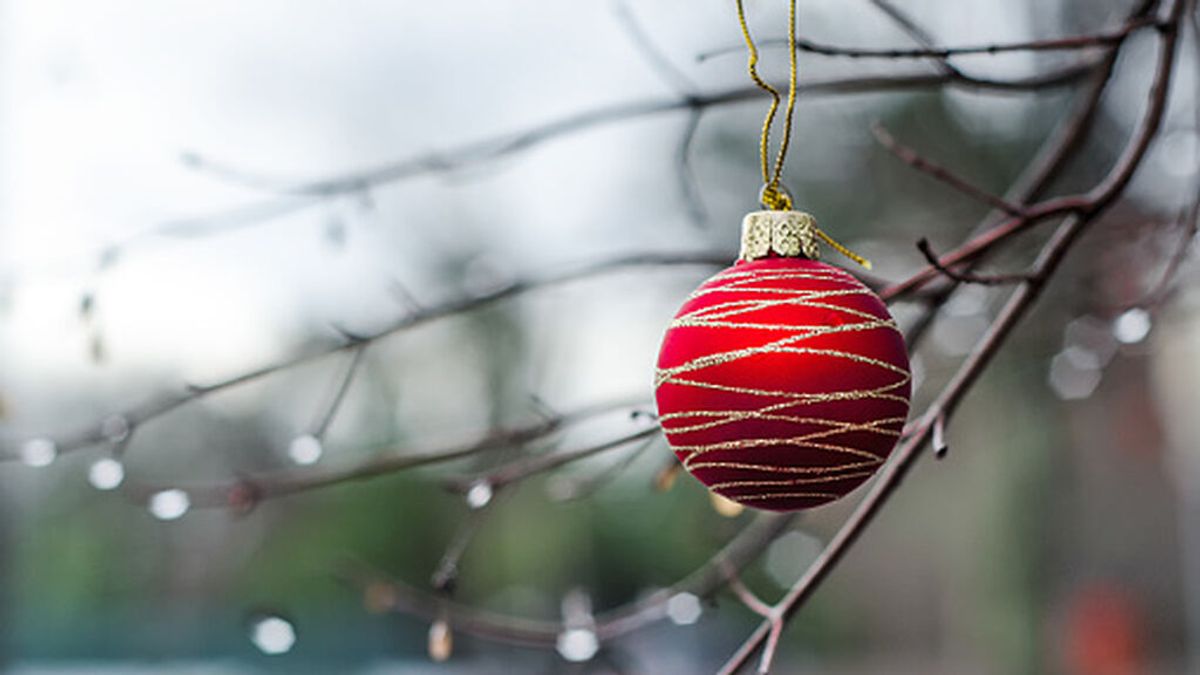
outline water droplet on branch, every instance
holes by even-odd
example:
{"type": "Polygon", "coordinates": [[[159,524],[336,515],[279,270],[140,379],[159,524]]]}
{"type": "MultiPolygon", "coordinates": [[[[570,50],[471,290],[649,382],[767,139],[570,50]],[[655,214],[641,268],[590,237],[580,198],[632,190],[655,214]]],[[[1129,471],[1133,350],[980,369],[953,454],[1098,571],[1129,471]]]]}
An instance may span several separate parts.
{"type": "Polygon", "coordinates": [[[1124,312],[1115,319],[1112,326],[1114,337],[1123,344],[1136,344],[1144,340],[1148,335],[1152,327],[1151,317],[1146,310],[1139,308],[1133,308],[1124,312]]]}
{"type": "Polygon", "coordinates": [[[251,627],[250,636],[251,641],[260,652],[267,655],[280,655],[289,652],[296,643],[296,633],[292,623],[281,617],[272,615],[263,617],[253,623],[251,627]]]}
{"type": "Polygon", "coordinates": [[[124,481],[125,471],[122,463],[114,458],[105,457],[96,461],[89,467],[87,479],[90,485],[99,490],[111,490],[117,488],[124,481]]]}
{"type": "Polygon", "coordinates": [[[56,458],[58,454],[57,446],[52,440],[44,438],[35,438],[27,441],[20,447],[20,455],[23,462],[27,465],[33,467],[44,467],[50,465],[56,458]]]}
{"type": "Polygon", "coordinates": [[[309,434],[306,434],[295,437],[290,443],[288,449],[288,454],[291,460],[297,464],[306,466],[314,464],[319,461],[323,454],[323,447],[321,441],[316,436],[309,434]]]}
{"type": "Polygon", "coordinates": [[[487,481],[481,480],[472,484],[466,494],[466,499],[468,506],[472,509],[480,509],[487,505],[493,497],[494,493],[492,486],[487,481]]]}
{"type": "Polygon", "coordinates": [[[702,614],[703,610],[700,600],[696,595],[686,592],[681,592],[671,597],[668,601],[666,611],[671,621],[678,625],[690,625],[696,623],[702,614]]]}
{"type": "Polygon", "coordinates": [[[177,489],[167,489],[159,492],[151,496],[148,506],[150,512],[155,518],[165,521],[177,520],[187,513],[190,507],[190,499],[185,491],[177,489]]]}
{"type": "Polygon", "coordinates": [[[563,658],[572,662],[585,662],[591,660],[599,650],[599,641],[594,631],[582,628],[570,628],[559,634],[556,645],[556,649],[563,658]]]}
{"type": "Polygon", "coordinates": [[[121,415],[111,415],[103,420],[100,427],[100,432],[103,437],[111,443],[119,443],[124,441],[128,438],[131,431],[131,427],[127,419],[121,415]]]}
{"type": "Polygon", "coordinates": [[[431,659],[436,662],[443,662],[449,659],[453,650],[453,634],[447,621],[439,620],[431,624],[428,636],[428,652],[431,659]]]}

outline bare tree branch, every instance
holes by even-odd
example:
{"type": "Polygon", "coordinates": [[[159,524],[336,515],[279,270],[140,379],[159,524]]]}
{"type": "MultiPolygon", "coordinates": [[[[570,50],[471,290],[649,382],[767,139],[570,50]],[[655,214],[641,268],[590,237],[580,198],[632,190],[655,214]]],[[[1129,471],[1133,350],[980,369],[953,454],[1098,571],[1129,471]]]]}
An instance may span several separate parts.
{"type": "Polygon", "coordinates": [[[434,590],[451,597],[455,592],[460,570],[460,563],[474,537],[494,507],[497,497],[493,496],[486,505],[473,509],[459,525],[431,577],[431,584],[434,590]]]}
{"type": "MultiPolygon", "coordinates": [[[[696,252],[692,253],[651,253],[624,255],[582,265],[554,274],[514,282],[491,291],[407,312],[390,326],[370,334],[339,342],[325,349],[303,354],[210,384],[189,386],[183,393],[153,399],[133,408],[104,418],[120,417],[124,422],[129,436],[139,427],[201,398],[343,351],[350,352],[393,335],[449,317],[477,310],[528,293],[625,269],[644,267],[698,266],[726,266],[733,256],[725,252],[696,252]]],[[[61,453],[83,449],[109,440],[102,420],[78,430],[50,438],[61,453]]],[[[17,460],[20,453],[10,450],[0,455],[0,460],[17,460]]]]}
{"type": "MultiPolygon", "coordinates": [[[[239,172],[241,186],[292,197],[323,197],[356,192],[425,175],[457,169],[467,165],[497,160],[576,132],[638,118],[679,111],[709,108],[756,99],[762,92],[756,87],[748,86],[680,98],[652,100],[602,106],[539,124],[517,133],[500,136],[434,153],[428,153],[337,176],[307,181],[294,181],[239,172]]],[[[843,78],[801,83],[797,95],[807,98],[868,93],[916,90],[952,86],[984,91],[1005,92],[1035,91],[1067,85],[1085,76],[1096,65],[1092,59],[1085,59],[1078,63],[1029,77],[1009,79],[984,78],[962,75],[903,73],[899,74],[843,78]]],[[[202,155],[196,154],[198,168],[212,165],[202,155]]]]}
{"type": "MultiPolygon", "coordinates": [[[[930,49],[934,48],[936,42],[930,33],[926,30],[913,18],[897,7],[889,0],[869,0],[871,4],[878,9],[888,17],[918,44],[925,48],[930,49]]],[[[965,74],[955,66],[946,58],[938,58],[937,64],[940,71],[955,78],[966,78],[965,74]]]]}
{"type": "Polygon", "coordinates": [[[1200,223],[1200,184],[1196,188],[1198,194],[1180,217],[1181,231],[1179,242],[1175,248],[1164,269],[1160,280],[1138,305],[1151,309],[1159,307],[1169,298],[1181,267],[1188,257],[1192,249],[1200,223]]]}
{"type": "Polygon", "coordinates": [[[351,356],[343,374],[330,400],[321,416],[312,429],[312,435],[319,440],[323,440],[329,427],[336,417],[365,356],[368,344],[361,344],[351,350],[351,356]]]}
{"type": "Polygon", "coordinates": [[[558,468],[567,464],[584,459],[643,440],[651,439],[659,434],[660,428],[656,425],[651,427],[623,435],[616,438],[570,451],[539,454],[516,460],[488,473],[484,476],[467,480],[455,481],[454,488],[463,492],[473,483],[480,481],[497,488],[521,481],[531,476],[558,468]]]}
{"type": "MultiPolygon", "coordinates": [[[[932,46],[920,48],[866,48],[832,45],[805,38],[797,38],[795,45],[799,51],[827,56],[894,60],[899,59],[944,59],[955,56],[978,54],[992,55],[1011,52],[1044,51],[1068,51],[1098,48],[1119,43],[1132,32],[1156,24],[1154,18],[1142,17],[1127,22],[1115,29],[1089,34],[1006,43],[953,46],[932,46]]],[[[701,61],[716,57],[739,52],[745,48],[741,45],[732,45],[700,54],[697,58],[701,61]]],[[[782,47],[788,44],[786,39],[762,40],[760,47],[782,47]]]]}
{"type": "MultiPolygon", "coordinates": [[[[1018,203],[1025,209],[1045,193],[1081,147],[1097,116],[1100,107],[1099,103],[1112,75],[1121,43],[1108,48],[1087,85],[1085,93],[1077,98],[1070,113],[1056,126],[1055,130],[1005,194],[1006,201],[1018,203]]],[[[926,309],[906,331],[905,337],[912,350],[919,342],[937,314],[937,309],[944,304],[958,287],[958,282],[949,280],[922,298],[926,309]]],[[[1001,212],[990,214],[972,233],[973,237],[998,226],[1008,214],[1001,212]]],[[[1155,4],[1154,0],[1144,0],[1130,13],[1129,21],[1149,16],[1155,4]]],[[[970,271],[981,259],[964,263],[959,270],[970,271]]]]}
{"type": "Polygon", "coordinates": [[[945,267],[939,261],[929,242],[925,237],[917,242],[917,248],[924,256],[929,264],[935,268],[942,274],[956,282],[981,285],[1004,285],[1016,283],[1030,279],[1031,275],[1027,273],[1015,274],[987,275],[974,273],[967,271],[958,272],[945,267]]]}
{"type": "Polygon", "coordinates": [[[693,224],[699,227],[705,226],[709,220],[708,211],[705,205],[702,192],[698,184],[691,158],[693,144],[704,112],[700,107],[691,111],[687,118],[683,132],[676,147],[676,174],[683,203],[693,224]]]}
{"type": "Polygon", "coordinates": [[[564,485],[551,496],[553,500],[562,502],[578,500],[590,496],[615,479],[659,440],[659,437],[651,437],[644,440],[639,444],[623,458],[605,469],[589,477],[572,480],[564,485]]]}
{"type": "Polygon", "coordinates": [[[991,206],[1013,216],[1021,216],[1025,214],[1025,208],[1009,202],[978,187],[951,171],[922,156],[914,150],[900,143],[879,123],[874,123],[871,128],[872,133],[881,144],[903,162],[929,175],[971,198],[991,206]]]}
{"type": "Polygon", "coordinates": [[[699,86],[670,61],[637,20],[628,4],[625,0],[614,0],[613,5],[615,15],[633,44],[642,56],[644,60],[659,77],[666,84],[678,95],[685,98],[691,98],[701,90],[699,86]]]}
{"type": "MultiPolygon", "coordinates": [[[[236,479],[226,482],[194,484],[157,484],[129,481],[123,486],[124,492],[138,503],[165,489],[180,489],[188,494],[192,505],[198,508],[240,506],[248,491],[255,503],[345,483],[375,478],[417,468],[450,462],[504,448],[518,447],[549,436],[575,423],[631,406],[629,400],[584,407],[569,413],[510,428],[493,429],[473,441],[415,452],[410,449],[402,454],[396,450],[352,467],[334,470],[322,469],[289,470],[275,474],[236,479]]],[[[657,427],[623,435],[605,444],[604,449],[619,447],[657,432],[657,427]]],[[[601,451],[591,448],[592,454],[601,451]]]]}
{"type": "MultiPolygon", "coordinates": [[[[729,570],[740,571],[757,558],[771,542],[790,527],[795,519],[794,515],[760,514],[715,555],[689,575],[672,586],[625,605],[597,614],[595,632],[601,643],[611,642],[667,617],[667,603],[678,593],[689,593],[706,598],[727,584],[729,570]]],[[[362,564],[347,562],[340,576],[353,587],[367,589],[383,583],[391,592],[391,610],[419,616],[431,621],[444,617],[457,630],[473,636],[513,645],[553,649],[559,636],[567,627],[560,621],[533,620],[488,612],[454,602],[393,579],[384,579],[382,574],[362,564]]]]}

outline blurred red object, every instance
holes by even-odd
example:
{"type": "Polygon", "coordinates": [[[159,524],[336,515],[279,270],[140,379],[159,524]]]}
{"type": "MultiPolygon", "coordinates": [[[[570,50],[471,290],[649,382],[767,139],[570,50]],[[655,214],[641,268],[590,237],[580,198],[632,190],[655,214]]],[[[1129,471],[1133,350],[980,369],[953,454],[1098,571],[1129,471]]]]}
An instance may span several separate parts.
{"type": "Polygon", "coordinates": [[[1079,589],[1068,602],[1063,643],[1065,672],[1075,675],[1139,675],[1147,671],[1143,659],[1143,620],[1131,595],[1123,589],[1110,584],[1095,584],[1079,589]]]}

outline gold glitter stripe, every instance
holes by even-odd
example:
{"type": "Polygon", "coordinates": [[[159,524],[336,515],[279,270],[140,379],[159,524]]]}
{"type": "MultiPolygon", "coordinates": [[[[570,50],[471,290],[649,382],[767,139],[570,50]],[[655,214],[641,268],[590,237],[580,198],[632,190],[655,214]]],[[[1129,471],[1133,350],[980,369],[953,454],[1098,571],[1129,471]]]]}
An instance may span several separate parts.
{"type": "Polygon", "coordinates": [[[660,418],[660,423],[684,417],[715,417],[719,419],[687,426],[669,427],[663,423],[663,431],[668,434],[683,434],[715,428],[746,420],[761,420],[787,422],[795,424],[825,425],[830,428],[819,433],[831,435],[861,431],[891,436],[899,436],[899,430],[878,428],[882,425],[906,422],[906,418],[902,417],[887,418],[864,423],[854,423],[837,420],[770,413],[771,412],[756,411],[699,411],[666,415],[660,418]]]}
{"type": "Polygon", "coordinates": [[[797,498],[811,498],[831,500],[839,498],[843,495],[832,493],[809,492],[791,492],[787,493],[774,493],[743,495],[737,495],[736,501],[752,501],[776,499],[797,498]]]}
{"type": "Polygon", "coordinates": [[[782,391],[739,387],[693,380],[672,379],[671,384],[759,396],[784,397],[795,399],[805,404],[813,404],[836,401],[871,399],[890,400],[906,404],[910,401],[906,397],[885,393],[902,387],[909,381],[905,379],[873,390],[853,390],[833,392],[809,393],[786,392],[782,391]]]}
{"type": "Polygon", "coordinates": [[[774,307],[795,305],[810,308],[820,308],[873,322],[879,322],[895,326],[895,321],[889,317],[879,317],[871,313],[857,310],[839,305],[820,302],[811,298],[786,298],[788,299],[757,300],[738,300],[714,304],[676,317],[674,325],[706,319],[710,320],[723,319],[774,307]]]}
{"type": "Polygon", "coordinates": [[[802,478],[766,480],[731,481],[709,485],[710,490],[718,490],[746,487],[769,487],[813,484],[858,478],[865,478],[871,476],[875,471],[860,471],[858,472],[812,478],[802,478]]]}
{"type": "MultiPolygon", "coordinates": [[[[684,417],[701,416],[753,414],[761,414],[774,413],[780,410],[799,405],[796,401],[784,401],[764,406],[754,410],[715,410],[717,411],[704,410],[682,411],[663,415],[659,418],[660,422],[684,417]]],[[[832,422],[827,420],[822,420],[826,422],[832,422]]]]}
{"type": "MultiPolygon", "coordinates": [[[[658,369],[656,387],[673,380],[675,375],[724,364],[761,354],[780,353],[806,354],[828,356],[876,366],[899,374],[906,379],[910,376],[908,371],[878,359],[840,350],[830,349],[798,348],[788,346],[811,337],[807,334],[787,337],[758,346],[745,348],[698,357],[672,368],[658,369]]],[[[858,324],[846,324],[853,327],[858,324]]]]}
{"type": "Polygon", "coordinates": [[[852,281],[857,286],[857,280],[847,273],[836,268],[820,269],[811,269],[802,271],[792,270],[774,270],[762,269],[750,270],[740,269],[735,266],[727,269],[712,278],[712,281],[723,280],[733,280],[729,285],[737,284],[743,281],[768,281],[782,279],[806,279],[828,281],[835,281],[846,283],[852,281]]]}
{"type": "Polygon", "coordinates": [[[676,453],[688,453],[684,461],[685,467],[693,458],[717,451],[784,446],[792,446],[817,450],[824,450],[838,454],[844,454],[867,459],[881,461],[878,456],[867,451],[842,445],[804,440],[805,436],[789,438],[763,438],[743,439],[698,445],[670,445],[676,453]]]}
{"type": "Polygon", "coordinates": [[[760,293],[764,294],[820,298],[825,297],[833,297],[861,295],[870,289],[857,288],[814,290],[804,290],[780,288],[715,287],[695,290],[688,298],[693,299],[707,295],[718,293],[732,293],[747,294],[760,293]]]}
{"type": "Polygon", "coordinates": [[[792,305],[821,308],[874,322],[882,322],[895,325],[890,317],[882,318],[870,313],[839,305],[817,302],[810,298],[787,298],[785,299],[755,300],[737,300],[714,304],[677,316],[673,325],[677,325],[682,321],[694,321],[698,318],[709,319],[719,319],[769,308],[792,305]],[[728,312],[723,311],[731,308],[728,312]]]}
{"type": "Polygon", "coordinates": [[[852,295],[859,294],[868,289],[857,284],[849,284],[847,279],[828,277],[824,278],[801,275],[778,277],[774,280],[783,281],[791,279],[804,279],[825,282],[835,285],[835,288],[821,289],[806,289],[782,288],[771,286],[756,287],[748,285],[757,280],[748,279],[734,282],[720,286],[702,286],[691,293],[688,298],[693,299],[712,294],[729,293],[790,295],[806,295],[839,294],[852,295]]]}
{"type": "MultiPolygon", "coordinates": [[[[869,289],[857,283],[852,284],[843,279],[826,279],[820,280],[830,284],[830,288],[792,288],[773,286],[755,286],[748,280],[720,286],[703,286],[693,291],[690,297],[695,298],[715,294],[746,294],[748,299],[764,299],[776,296],[809,297],[818,298],[866,295],[872,293],[869,289]]],[[[780,277],[779,281],[787,280],[780,277]]]]}
{"type": "Polygon", "coordinates": [[[827,466],[783,466],[758,464],[750,462],[718,461],[708,461],[692,463],[684,463],[685,468],[690,471],[713,468],[718,469],[751,470],[763,473],[822,474],[843,472],[857,469],[874,469],[883,463],[883,459],[876,458],[873,462],[848,462],[843,464],[827,466]]]}
{"type": "MultiPolygon", "coordinates": [[[[867,431],[881,433],[892,436],[899,436],[899,430],[883,430],[874,428],[877,424],[903,423],[904,418],[890,418],[866,423],[836,423],[835,428],[823,430],[800,436],[784,439],[772,438],[742,439],[713,444],[688,446],[671,443],[673,449],[679,453],[688,453],[683,460],[683,465],[691,470],[700,467],[693,461],[698,457],[716,451],[782,445],[789,445],[817,449],[867,458],[866,466],[876,466],[884,461],[872,453],[841,444],[813,443],[813,439],[840,435],[857,431],[867,431]]],[[[676,432],[668,429],[668,439],[676,432]]],[[[835,465],[845,468],[847,464],[835,465]]],[[[705,466],[714,466],[711,462],[705,466]]]]}
{"type": "Polygon", "coordinates": [[[804,338],[811,338],[831,334],[846,332],[856,332],[880,329],[888,329],[895,330],[895,324],[884,321],[877,321],[872,323],[852,324],[844,324],[840,326],[820,325],[761,324],[753,323],[742,323],[729,321],[693,320],[681,320],[673,322],[670,327],[741,328],[747,329],[785,331],[805,331],[804,338]]]}

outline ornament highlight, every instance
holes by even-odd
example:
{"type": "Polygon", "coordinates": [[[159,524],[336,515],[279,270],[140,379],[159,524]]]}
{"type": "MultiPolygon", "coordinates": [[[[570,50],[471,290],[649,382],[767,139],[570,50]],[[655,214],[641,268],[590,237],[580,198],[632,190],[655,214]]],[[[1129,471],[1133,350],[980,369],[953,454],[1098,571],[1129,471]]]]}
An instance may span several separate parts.
{"type": "Polygon", "coordinates": [[[848,272],[816,260],[816,237],[825,238],[810,215],[794,211],[765,211],[749,214],[744,221],[741,260],[704,282],[684,303],[665,334],[658,361],[656,396],[660,421],[670,446],[686,469],[717,494],[752,508],[781,511],[811,508],[838,499],[860,485],[882,465],[899,437],[910,407],[911,379],[905,343],[891,315],[876,294],[848,272]]]}

